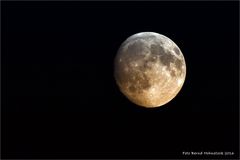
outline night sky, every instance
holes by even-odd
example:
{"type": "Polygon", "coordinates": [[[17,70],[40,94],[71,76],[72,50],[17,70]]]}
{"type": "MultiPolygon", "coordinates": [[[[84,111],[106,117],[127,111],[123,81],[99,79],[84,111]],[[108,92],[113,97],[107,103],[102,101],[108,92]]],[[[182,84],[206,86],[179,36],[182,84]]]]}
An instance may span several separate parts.
{"type": "Polygon", "coordinates": [[[183,156],[182,151],[218,151],[227,151],[234,152],[234,156],[207,156],[207,158],[238,158],[239,126],[238,118],[239,112],[238,90],[239,75],[238,65],[239,29],[238,2],[2,2],[2,12],[2,77],[2,158],[137,158],[203,158],[203,156],[183,156]],[[115,82],[113,74],[113,62],[118,49],[123,41],[134,33],[150,31],[162,34],[173,40],[181,50],[185,58],[187,69],[186,79],[182,89],[172,101],[162,107],[153,109],[145,109],[130,102],[119,90],[115,82]]]}

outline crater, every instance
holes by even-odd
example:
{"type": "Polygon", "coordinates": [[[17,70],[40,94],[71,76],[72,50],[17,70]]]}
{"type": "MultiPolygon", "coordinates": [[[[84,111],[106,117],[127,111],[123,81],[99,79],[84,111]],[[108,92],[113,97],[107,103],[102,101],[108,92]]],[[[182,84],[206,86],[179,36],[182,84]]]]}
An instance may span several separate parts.
{"type": "Polygon", "coordinates": [[[179,55],[180,55],[180,51],[177,47],[173,47],[175,48],[173,49],[176,54],[179,55]]]}

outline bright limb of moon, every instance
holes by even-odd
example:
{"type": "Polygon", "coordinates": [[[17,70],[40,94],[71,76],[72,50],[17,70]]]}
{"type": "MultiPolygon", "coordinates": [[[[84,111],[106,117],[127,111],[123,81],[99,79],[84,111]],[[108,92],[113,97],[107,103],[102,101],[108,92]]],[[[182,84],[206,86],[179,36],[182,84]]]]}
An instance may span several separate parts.
{"type": "Polygon", "coordinates": [[[161,106],[169,102],[178,94],[182,87],[184,83],[186,75],[186,65],[184,57],[180,49],[172,40],[165,36],[154,32],[142,32],[133,35],[126,39],[122,44],[119,49],[115,58],[114,65],[114,76],[117,84],[121,92],[132,102],[140,106],[146,107],[148,108],[161,106]]]}

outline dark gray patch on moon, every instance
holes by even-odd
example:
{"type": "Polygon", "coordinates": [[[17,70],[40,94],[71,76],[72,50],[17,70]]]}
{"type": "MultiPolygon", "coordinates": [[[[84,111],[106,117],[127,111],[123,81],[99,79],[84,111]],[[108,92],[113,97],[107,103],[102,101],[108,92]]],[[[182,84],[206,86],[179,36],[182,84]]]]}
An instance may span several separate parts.
{"type": "Polygon", "coordinates": [[[166,53],[162,55],[160,59],[163,65],[167,66],[168,70],[170,67],[170,63],[174,63],[175,59],[175,57],[176,56],[172,55],[169,51],[167,52],[166,53]]]}
{"type": "Polygon", "coordinates": [[[171,71],[171,73],[169,73],[173,76],[176,76],[175,70],[173,74],[173,72],[170,68],[170,64],[173,63],[171,64],[175,64],[176,68],[180,71],[180,75],[182,72],[182,67],[183,63],[182,60],[179,59],[173,55],[169,52],[165,54],[160,58],[160,59],[163,65],[167,66],[167,70],[171,71]]]}
{"type": "MultiPolygon", "coordinates": [[[[163,65],[167,66],[168,71],[170,67],[170,63],[174,63],[176,61],[176,57],[169,52],[171,51],[165,51],[163,47],[159,45],[153,44],[151,46],[151,53],[154,55],[159,55],[160,57],[160,61],[161,61],[163,65]]],[[[178,61],[177,60],[178,66],[181,65],[181,60],[180,62],[178,61]]]]}
{"type": "Polygon", "coordinates": [[[138,36],[134,36],[130,38],[129,38],[121,44],[121,47],[124,47],[125,46],[130,42],[145,41],[152,40],[152,39],[156,39],[156,36],[151,35],[147,35],[143,37],[138,36]]]}
{"type": "Polygon", "coordinates": [[[181,72],[183,64],[182,60],[176,58],[175,62],[176,68],[180,70],[181,72]]]}
{"type": "Polygon", "coordinates": [[[173,47],[175,48],[173,49],[177,55],[180,55],[180,52],[178,48],[177,47],[173,47]]]}
{"type": "Polygon", "coordinates": [[[138,54],[142,52],[144,48],[144,44],[145,46],[144,42],[137,40],[133,43],[134,44],[129,45],[128,48],[126,52],[129,54],[137,55],[138,54]]]}
{"type": "Polygon", "coordinates": [[[174,70],[171,70],[170,75],[173,77],[177,76],[176,75],[174,70]]]}
{"type": "Polygon", "coordinates": [[[152,54],[155,55],[164,55],[165,53],[165,51],[162,46],[161,46],[157,44],[152,44],[150,49],[152,54]]]}

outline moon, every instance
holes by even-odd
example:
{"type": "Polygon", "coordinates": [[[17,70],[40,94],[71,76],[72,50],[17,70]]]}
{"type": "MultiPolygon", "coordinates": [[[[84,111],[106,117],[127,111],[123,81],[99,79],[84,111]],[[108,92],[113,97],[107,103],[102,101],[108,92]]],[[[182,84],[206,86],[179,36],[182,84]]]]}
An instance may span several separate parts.
{"type": "Polygon", "coordinates": [[[184,83],[186,75],[186,65],[184,57],[179,47],[169,38],[165,36],[158,33],[152,32],[142,32],[133,35],[126,39],[121,45],[117,52],[116,56],[114,60],[114,76],[118,87],[123,94],[132,102],[138,105],[143,107],[150,108],[159,107],[169,102],[178,94],[182,87],[184,83]]]}

